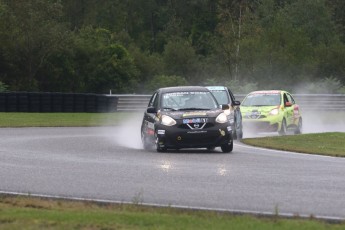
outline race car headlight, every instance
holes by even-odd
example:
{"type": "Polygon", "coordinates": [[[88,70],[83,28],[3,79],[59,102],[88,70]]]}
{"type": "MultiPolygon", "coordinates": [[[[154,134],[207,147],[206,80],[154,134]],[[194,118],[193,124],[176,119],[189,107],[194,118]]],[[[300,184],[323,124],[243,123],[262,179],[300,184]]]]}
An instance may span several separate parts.
{"type": "Polygon", "coordinates": [[[226,114],[225,113],[221,113],[217,116],[216,121],[216,122],[220,123],[224,123],[228,122],[228,119],[226,114]]]}
{"type": "Polygon", "coordinates": [[[166,115],[162,115],[161,122],[162,125],[171,126],[175,125],[176,123],[176,121],[172,118],[171,117],[166,115]]]}
{"type": "Polygon", "coordinates": [[[228,117],[230,114],[230,110],[224,110],[224,112],[228,117]]]}
{"type": "Polygon", "coordinates": [[[279,113],[279,109],[277,108],[273,109],[269,112],[269,115],[278,115],[279,113]]]}

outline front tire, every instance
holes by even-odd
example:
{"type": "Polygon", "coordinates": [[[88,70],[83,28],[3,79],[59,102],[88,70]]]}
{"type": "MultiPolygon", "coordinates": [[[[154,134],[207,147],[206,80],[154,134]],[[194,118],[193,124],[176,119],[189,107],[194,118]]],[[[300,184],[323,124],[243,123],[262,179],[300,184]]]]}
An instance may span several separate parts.
{"type": "Polygon", "coordinates": [[[238,124],[236,120],[235,123],[234,127],[232,127],[233,129],[233,139],[235,140],[239,140],[243,138],[243,131],[242,124],[238,124]]]}
{"type": "Polygon", "coordinates": [[[236,137],[237,135],[236,140],[241,140],[243,137],[243,127],[241,126],[239,130],[238,129],[236,133],[237,133],[236,137]]]}
{"type": "Polygon", "coordinates": [[[221,149],[223,153],[227,153],[232,152],[233,148],[233,137],[231,140],[231,143],[228,143],[221,145],[221,149]]]}
{"type": "Polygon", "coordinates": [[[142,145],[144,150],[151,150],[153,148],[153,144],[149,142],[147,137],[144,135],[143,134],[141,138],[142,142],[142,145]]]}
{"type": "Polygon", "coordinates": [[[285,118],[284,118],[281,125],[281,129],[278,131],[279,135],[286,135],[287,129],[286,121],[285,118]]]}
{"type": "Polygon", "coordinates": [[[294,134],[301,134],[302,132],[303,122],[302,124],[302,119],[300,118],[297,126],[294,132],[294,134]]]}

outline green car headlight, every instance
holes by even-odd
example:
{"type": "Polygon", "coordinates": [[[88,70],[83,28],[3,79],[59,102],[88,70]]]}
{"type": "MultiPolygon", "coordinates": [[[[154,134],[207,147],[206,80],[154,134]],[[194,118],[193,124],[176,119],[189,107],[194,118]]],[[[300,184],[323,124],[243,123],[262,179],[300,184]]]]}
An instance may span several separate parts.
{"type": "Polygon", "coordinates": [[[279,108],[274,108],[276,109],[272,109],[269,113],[269,115],[274,115],[272,116],[277,115],[279,114],[279,108]]]}

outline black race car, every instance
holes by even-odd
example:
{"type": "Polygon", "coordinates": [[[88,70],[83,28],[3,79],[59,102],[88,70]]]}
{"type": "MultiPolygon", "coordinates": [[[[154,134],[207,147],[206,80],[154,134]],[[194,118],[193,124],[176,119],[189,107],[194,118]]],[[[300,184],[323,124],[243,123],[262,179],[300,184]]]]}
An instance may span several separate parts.
{"type": "Polygon", "coordinates": [[[182,87],[171,87],[158,89],[152,96],[149,102],[148,107],[144,114],[141,129],[141,137],[144,149],[150,149],[154,146],[159,153],[168,149],[195,148],[207,148],[211,150],[220,146],[223,152],[231,152],[233,149],[233,142],[232,129],[227,116],[223,110],[229,109],[229,105],[219,105],[212,93],[206,87],[192,86],[186,86],[182,87]]]}

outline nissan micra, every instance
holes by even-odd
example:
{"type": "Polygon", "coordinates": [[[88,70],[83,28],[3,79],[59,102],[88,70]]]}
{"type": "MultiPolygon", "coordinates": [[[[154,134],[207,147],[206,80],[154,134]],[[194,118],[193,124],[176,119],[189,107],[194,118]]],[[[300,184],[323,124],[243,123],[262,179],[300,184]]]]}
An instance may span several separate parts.
{"type": "Polygon", "coordinates": [[[206,148],[212,150],[216,147],[221,147],[222,151],[227,153],[233,151],[233,143],[232,128],[229,122],[228,117],[223,110],[229,109],[229,105],[219,105],[217,101],[211,92],[207,88],[198,86],[185,86],[183,87],[175,87],[161,88],[154,92],[149,102],[148,107],[144,113],[141,129],[141,136],[143,147],[147,149],[154,147],[159,153],[168,149],[197,148],[206,148]]]}
{"type": "Polygon", "coordinates": [[[292,129],[296,135],[302,132],[302,118],[299,105],[296,102],[293,97],[289,92],[281,90],[267,90],[265,91],[255,91],[248,94],[243,100],[240,107],[242,113],[244,129],[251,129],[252,131],[263,132],[277,132],[281,135],[285,135],[288,129],[292,129]]]}

